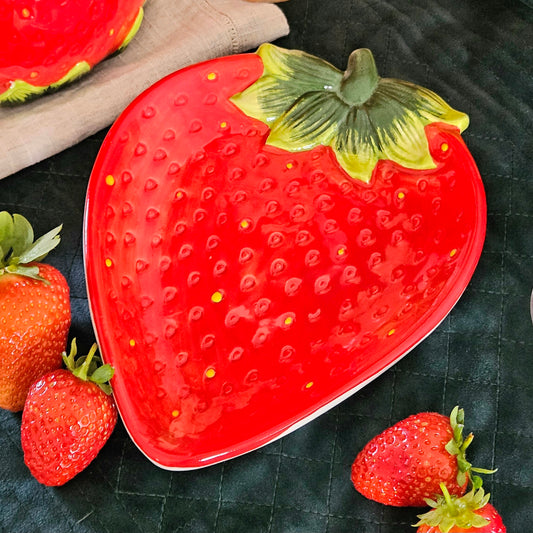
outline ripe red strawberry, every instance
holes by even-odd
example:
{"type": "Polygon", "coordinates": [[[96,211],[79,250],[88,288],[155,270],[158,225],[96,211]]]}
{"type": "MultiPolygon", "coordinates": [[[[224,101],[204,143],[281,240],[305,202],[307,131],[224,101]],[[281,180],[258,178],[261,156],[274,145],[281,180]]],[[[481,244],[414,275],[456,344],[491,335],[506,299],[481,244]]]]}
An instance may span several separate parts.
{"type": "Polygon", "coordinates": [[[155,463],[172,468],[198,467],[236,456],[277,438],[334,405],[390,366],[434,329],[453,306],[468,283],[480,253],[484,235],[485,211],[483,188],[474,163],[459,134],[468,121],[431,92],[401,81],[378,78],[371,52],[362,49],[353,53],[346,75],[314,56],[263,45],[256,54],[235,55],[195,65],[169,76],[136,99],[110,130],[94,167],[88,190],[85,224],[85,254],[90,304],[104,359],[115,367],[114,389],[118,407],[134,440],[155,463]]]}
{"type": "Polygon", "coordinates": [[[61,354],[65,350],[71,319],[71,313],[68,284],[62,274],[54,267],[41,263],[49,251],[59,244],[61,226],[55,228],[35,241],[31,225],[23,216],[16,214],[12,216],[5,211],[0,213],[0,408],[16,411],[22,410],[29,386],[44,373],[61,366],[61,354]]]}
{"type": "Polygon", "coordinates": [[[95,343],[86,357],[76,358],[76,344],[73,340],[69,356],[62,354],[67,369],[58,369],[47,374],[31,386],[23,411],[21,430],[21,439],[25,462],[34,477],[41,483],[51,486],[63,485],[88,466],[108,440],[116,424],[117,414],[110,387],[107,383],[113,374],[113,369],[108,365],[98,366],[94,357],[97,347],[95,343]]]}
{"type": "Polygon", "coordinates": [[[89,71],[93,66],[114,52],[126,46],[133,37],[141,24],[144,0],[100,0],[89,2],[85,0],[71,0],[67,2],[59,0],[7,0],[0,3],[0,48],[2,52],[0,59],[0,104],[6,102],[20,102],[60,86],[75,79],[89,71]]]}
{"type": "Polygon", "coordinates": [[[417,533],[463,533],[467,532],[488,533],[507,533],[501,517],[494,507],[489,502],[490,494],[485,494],[483,488],[473,489],[461,498],[454,497],[449,494],[445,486],[442,486],[442,495],[436,500],[428,500],[427,503],[432,507],[430,511],[417,517],[421,519],[414,527],[418,526],[417,533]]]}
{"type": "Polygon", "coordinates": [[[472,467],[465,457],[465,452],[473,438],[473,433],[463,440],[464,411],[455,407],[449,418],[438,413],[428,412],[412,415],[389,428],[369,441],[357,456],[352,466],[351,478],[356,489],[366,497],[384,504],[398,506],[424,506],[426,498],[430,498],[439,493],[441,484],[454,496],[462,496],[466,491],[469,479],[478,486],[482,485],[479,477],[473,476],[471,472],[492,473],[492,471],[472,467]]]}

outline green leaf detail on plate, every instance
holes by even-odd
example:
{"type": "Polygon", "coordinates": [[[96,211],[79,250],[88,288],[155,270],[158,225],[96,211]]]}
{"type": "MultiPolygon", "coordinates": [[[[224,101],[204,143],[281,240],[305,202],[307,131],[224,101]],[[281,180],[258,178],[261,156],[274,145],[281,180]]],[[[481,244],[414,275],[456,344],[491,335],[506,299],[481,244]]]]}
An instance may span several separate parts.
{"type": "Polygon", "coordinates": [[[65,84],[70,83],[79,78],[91,70],[91,66],[85,61],[81,61],[73,66],[66,75],[56,82],[46,86],[36,86],[22,80],[15,80],[11,81],[10,86],[6,91],[0,94],[0,105],[5,104],[16,104],[21,103],[32,97],[35,97],[47,92],[55,90],[65,84]]]}
{"type": "Polygon", "coordinates": [[[144,12],[143,7],[140,7],[139,11],[133,24],[131,28],[118,50],[119,52],[125,49],[137,33],[141,25],[144,16],[144,12]]]}
{"type": "Polygon", "coordinates": [[[425,126],[436,121],[455,125],[462,131],[468,126],[469,116],[452,108],[434,92],[405,81],[379,77],[372,53],[367,49],[356,49],[350,56],[347,69],[344,73],[325,61],[301,51],[286,50],[266,43],[256,51],[263,61],[264,73],[258,80],[244,91],[232,97],[232,102],[247,115],[262,121],[271,128],[267,144],[292,152],[309,150],[319,145],[330,146],[343,169],[352,177],[368,183],[378,160],[390,160],[411,169],[429,169],[435,167],[425,134],[425,126]]]}

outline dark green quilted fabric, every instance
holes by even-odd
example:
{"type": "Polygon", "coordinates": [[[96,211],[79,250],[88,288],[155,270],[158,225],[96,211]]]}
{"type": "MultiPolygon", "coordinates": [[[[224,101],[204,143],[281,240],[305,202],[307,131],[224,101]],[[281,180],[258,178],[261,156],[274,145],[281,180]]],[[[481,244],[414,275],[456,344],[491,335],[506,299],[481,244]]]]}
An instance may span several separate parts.
{"type": "MultiPolygon", "coordinates": [[[[486,188],[488,207],[488,228],[485,246],[477,271],[462,298],[442,325],[397,365],[347,401],[296,432],[254,453],[207,469],[177,473],[166,472],[151,464],[133,445],[121,424],[92,465],[63,488],[47,488],[36,483],[23,463],[20,441],[20,415],[0,412],[0,530],[5,533],[54,532],[331,533],[394,533],[411,531],[417,510],[389,508],[364,499],[353,489],[349,477],[351,461],[369,438],[403,417],[424,409],[448,413],[455,404],[465,407],[468,427],[476,433],[469,458],[478,465],[500,469],[485,483],[510,532],[527,533],[533,522],[533,424],[533,328],[528,308],[533,283],[533,12],[527,0],[291,0],[281,5],[289,21],[292,33],[275,44],[320,55],[342,69],[352,48],[371,47],[382,76],[405,78],[434,90],[456,108],[470,114],[471,124],[463,136],[478,164],[486,188]]],[[[0,209],[21,213],[34,222],[39,234],[63,221],[63,241],[48,259],[65,273],[72,290],[73,324],[71,333],[86,350],[94,340],[86,297],[82,258],[82,224],[85,189],[91,169],[105,131],[54,157],[0,181],[0,209]]]]}

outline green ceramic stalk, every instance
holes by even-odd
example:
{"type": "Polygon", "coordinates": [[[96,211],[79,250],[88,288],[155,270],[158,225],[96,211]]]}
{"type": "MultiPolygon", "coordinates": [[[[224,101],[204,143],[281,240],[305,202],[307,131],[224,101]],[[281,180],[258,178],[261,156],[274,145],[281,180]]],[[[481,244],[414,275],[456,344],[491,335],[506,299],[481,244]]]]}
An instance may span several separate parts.
{"type": "Polygon", "coordinates": [[[353,178],[368,183],[378,160],[390,160],[412,169],[433,169],[436,165],[430,155],[424,127],[432,122],[443,122],[457,126],[462,132],[468,125],[468,116],[451,108],[446,102],[432,91],[404,81],[379,77],[372,53],[367,49],[356,49],[351,55],[344,73],[325,61],[300,51],[285,50],[266,43],[256,51],[264,63],[264,75],[247,89],[232,98],[233,103],[248,115],[262,121],[271,128],[267,144],[291,151],[309,150],[319,145],[331,146],[341,167],[353,178]]]}

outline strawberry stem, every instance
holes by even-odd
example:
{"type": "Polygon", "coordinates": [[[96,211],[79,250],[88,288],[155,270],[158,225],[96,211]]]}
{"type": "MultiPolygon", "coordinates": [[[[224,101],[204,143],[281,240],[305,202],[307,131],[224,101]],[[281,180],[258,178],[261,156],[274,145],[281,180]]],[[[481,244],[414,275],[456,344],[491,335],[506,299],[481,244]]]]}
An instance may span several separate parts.
{"type": "Polygon", "coordinates": [[[343,100],[348,104],[354,106],[359,106],[364,104],[372,95],[378,86],[379,78],[374,58],[369,49],[357,49],[350,54],[347,67],[339,87],[339,92],[343,100]]]}
{"type": "Polygon", "coordinates": [[[91,381],[97,385],[107,394],[111,394],[112,390],[109,382],[114,374],[114,370],[112,366],[108,364],[101,364],[101,358],[95,355],[98,348],[98,344],[94,343],[86,356],[81,356],[76,359],[77,351],[76,339],[74,338],[71,343],[71,347],[69,355],[63,352],[63,360],[66,366],[75,376],[84,381],[91,381]]]}
{"type": "Polygon", "coordinates": [[[452,516],[457,516],[458,512],[457,511],[457,507],[452,499],[448,490],[447,489],[446,485],[442,482],[441,481],[440,486],[440,487],[444,497],[448,511],[449,515],[452,516]]]}
{"type": "Polygon", "coordinates": [[[88,381],[88,375],[90,366],[93,358],[96,352],[98,347],[96,343],[94,343],[91,348],[89,352],[81,365],[77,367],[73,370],[73,374],[84,381],[88,381]]]}

